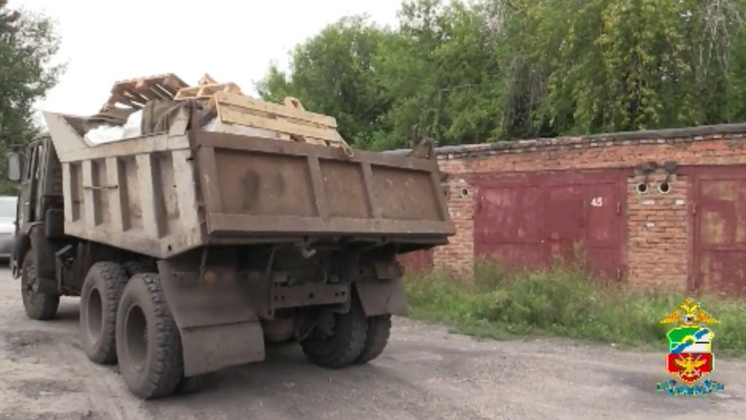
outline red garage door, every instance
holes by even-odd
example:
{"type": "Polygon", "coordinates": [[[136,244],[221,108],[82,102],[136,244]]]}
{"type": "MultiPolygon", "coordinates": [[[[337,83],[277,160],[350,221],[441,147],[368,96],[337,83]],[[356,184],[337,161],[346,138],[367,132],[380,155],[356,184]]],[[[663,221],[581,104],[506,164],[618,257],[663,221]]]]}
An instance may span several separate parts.
{"type": "Polygon", "coordinates": [[[516,175],[476,180],[477,191],[474,221],[474,243],[476,256],[497,256],[507,269],[533,269],[545,267],[556,257],[573,262],[577,251],[582,250],[591,269],[601,278],[619,280],[625,276],[624,252],[626,221],[626,176],[620,172],[604,172],[600,173],[555,173],[516,175]]]}
{"type": "Polygon", "coordinates": [[[692,168],[691,189],[693,199],[691,206],[693,239],[690,272],[693,278],[693,286],[698,289],[705,289],[709,292],[734,296],[746,296],[746,167],[732,168],[692,168]]]}

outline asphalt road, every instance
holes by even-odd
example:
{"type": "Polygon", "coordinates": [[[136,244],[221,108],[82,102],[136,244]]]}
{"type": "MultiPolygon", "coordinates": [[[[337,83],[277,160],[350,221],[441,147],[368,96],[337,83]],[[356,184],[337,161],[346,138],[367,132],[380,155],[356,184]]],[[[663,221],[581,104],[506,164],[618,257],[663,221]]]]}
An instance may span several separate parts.
{"type": "Polygon", "coordinates": [[[549,420],[746,419],[746,362],[718,361],[711,378],[727,385],[722,394],[699,397],[672,397],[654,392],[656,382],[669,379],[663,370],[663,354],[647,354],[619,351],[609,346],[574,346],[555,340],[497,342],[481,341],[448,333],[445,328],[397,318],[391,343],[383,355],[369,365],[334,371],[311,366],[294,344],[268,350],[268,361],[218,372],[212,385],[201,392],[147,403],[130,396],[114,367],[100,367],[88,361],[80,348],[77,326],[78,312],[76,299],[64,300],[58,320],[44,323],[28,320],[23,311],[18,284],[3,267],[0,271],[0,420],[119,420],[220,419],[327,420],[479,420],[484,419],[549,420]]]}

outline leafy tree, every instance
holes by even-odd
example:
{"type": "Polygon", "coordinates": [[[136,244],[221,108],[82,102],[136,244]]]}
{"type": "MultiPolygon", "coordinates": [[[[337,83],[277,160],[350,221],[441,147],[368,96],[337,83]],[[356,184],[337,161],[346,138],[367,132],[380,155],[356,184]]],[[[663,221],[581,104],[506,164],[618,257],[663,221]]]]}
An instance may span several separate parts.
{"type": "Polygon", "coordinates": [[[319,35],[296,47],[291,56],[290,73],[286,74],[273,65],[269,68],[269,74],[256,86],[263,99],[279,102],[286,96],[296,96],[307,109],[334,116],[338,122],[342,136],[349,142],[363,147],[370,143],[374,133],[381,130],[380,117],[388,110],[389,102],[378,82],[378,70],[372,65],[379,46],[392,33],[387,29],[372,25],[364,15],[345,18],[325,28],[319,35]]]}
{"type": "Polygon", "coordinates": [[[392,102],[392,106],[386,116],[389,142],[379,140],[379,148],[402,147],[415,126],[444,145],[484,141],[494,136],[499,112],[499,101],[501,96],[500,67],[496,54],[497,38],[489,31],[488,16],[481,5],[468,5],[456,2],[447,5],[438,0],[418,0],[404,2],[399,15],[400,22],[397,37],[391,37],[390,45],[380,51],[379,60],[383,85],[392,102]]]}
{"type": "Polygon", "coordinates": [[[379,149],[403,147],[416,126],[444,144],[474,143],[495,140],[661,128],[743,121],[746,117],[746,0],[478,0],[472,1],[406,0],[402,3],[397,29],[381,29],[361,18],[349,18],[331,26],[295,50],[288,75],[273,67],[261,87],[264,97],[298,96],[314,110],[337,116],[344,136],[358,146],[379,149]]]}
{"type": "MultiPolygon", "coordinates": [[[[61,41],[53,23],[48,17],[25,10],[8,10],[6,0],[0,0],[0,153],[12,145],[28,141],[37,131],[33,118],[33,106],[36,101],[43,97],[57,82],[59,76],[64,69],[64,65],[52,65],[51,60],[58,50],[61,41]]],[[[4,174],[5,158],[0,161],[0,169],[4,174]]]]}
{"type": "Polygon", "coordinates": [[[64,69],[64,65],[51,65],[51,59],[59,49],[60,39],[53,23],[48,17],[24,10],[9,11],[6,6],[8,0],[0,0],[0,125],[0,138],[6,144],[27,139],[35,132],[32,116],[32,107],[37,100],[44,97],[48,90],[55,86],[61,73],[64,69]]]}

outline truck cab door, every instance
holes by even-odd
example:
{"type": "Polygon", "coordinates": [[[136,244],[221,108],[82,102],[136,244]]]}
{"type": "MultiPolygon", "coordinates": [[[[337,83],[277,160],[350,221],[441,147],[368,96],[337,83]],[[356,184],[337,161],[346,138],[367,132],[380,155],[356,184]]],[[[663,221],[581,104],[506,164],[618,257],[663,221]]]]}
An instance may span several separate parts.
{"type": "Polygon", "coordinates": [[[35,176],[38,164],[38,149],[35,144],[31,144],[24,156],[24,162],[22,170],[19,198],[17,205],[16,228],[16,244],[11,256],[10,265],[14,276],[17,277],[20,273],[19,271],[22,261],[18,261],[18,255],[16,255],[20,245],[27,240],[23,238],[25,225],[33,221],[33,211],[34,205],[33,200],[38,181],[35,176]]]}

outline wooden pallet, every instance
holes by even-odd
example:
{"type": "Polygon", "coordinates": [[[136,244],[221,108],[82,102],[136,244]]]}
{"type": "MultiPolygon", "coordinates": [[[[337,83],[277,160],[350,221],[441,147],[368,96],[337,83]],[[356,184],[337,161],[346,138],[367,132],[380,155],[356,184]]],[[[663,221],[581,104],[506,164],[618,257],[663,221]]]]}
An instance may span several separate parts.
{"type": "Polygon", "coordinates": [[[232,83],[216,84],[211,83],[209,84],[203,84],[193,87],[186,87],[179,90],[173,99],[177,101],[189,99],[206,99],[211,97],[218,92],[229,92],[239,94],[241,94],[241,90],[236,84],[232,83]]]}
{"type": "Polygon", "coordinates": [[[230,92],[221,91],[214,94],[210,100],[208,106],[216,110],[220,121],[224,124],[235,124],[281,133],[281,138],[308,143],[339,147],[345,150],[349,156],[353,152],[338,132],[336,118],[306,111],[297,99],[289,97],[281,104],[272,103],[230,92]]]}
{"type": "Polygon", "coordinates": [[[110,98],[103,106],[101,110],[102,112],[119,104],[138,109],[140,109],[149,101],[155,99],[172,99],[182,88],[190,86],[177,76],[171,73],[134,79],[130,79],[116,82],[112,88],[110,98]]]}

